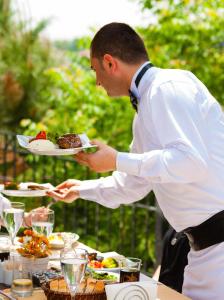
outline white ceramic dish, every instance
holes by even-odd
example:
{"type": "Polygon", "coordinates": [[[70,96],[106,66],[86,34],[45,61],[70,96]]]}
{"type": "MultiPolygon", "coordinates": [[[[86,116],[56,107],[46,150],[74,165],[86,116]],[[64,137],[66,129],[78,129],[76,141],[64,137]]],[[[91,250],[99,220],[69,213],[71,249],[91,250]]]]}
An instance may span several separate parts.
{"type": "Polygon", "coordinates": [[[34,137],[30,136],[20,135],[17,135],[17,139],[20,146],[24,148],[25,148],[32,153],[40,155],[54,156],[67,155],[72,155],[77,153],[85,149],[97,147],[98,146],[90,144],[89,139],[86,134],[81,134],[79,135],[83,146],[82,147],[65,149],[61,149],[57,146],[59,145],[55,145],[55,149],[47,150],[31,149],[29,147],[29,140],[34,137]]]}
{"type": "Polygon", "coordinates": [[[18,197],[41,197],[46,196],[46,192],[52,189],[54,189],[54,186],[49,183],[43,184],[40,185],[46,187],[46,189],[44,190],[34,190],[28,189],[28,185],[30,185],[33,183],[31,182],[27,182],[25,183],[20,183],[19,188],[18,190],[8,190],[4,189],[4,185],[1,185],[0,188],[0,192],[5,195],[7,196],[18,197]]]}

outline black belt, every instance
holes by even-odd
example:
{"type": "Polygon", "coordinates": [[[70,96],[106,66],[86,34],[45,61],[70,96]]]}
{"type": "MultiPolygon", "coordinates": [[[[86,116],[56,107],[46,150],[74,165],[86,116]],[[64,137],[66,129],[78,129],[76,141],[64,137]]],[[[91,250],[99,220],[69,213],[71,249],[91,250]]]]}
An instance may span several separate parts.
{"type": "Polygon", "coordinates": [[[187,235],[191,248],[196,251],[204,249],[211,246],[219,243],[224,242],[224,211],[222,211],[214,215],[202,223],[194,227],[190,227],[182,231],[187,235]]]}

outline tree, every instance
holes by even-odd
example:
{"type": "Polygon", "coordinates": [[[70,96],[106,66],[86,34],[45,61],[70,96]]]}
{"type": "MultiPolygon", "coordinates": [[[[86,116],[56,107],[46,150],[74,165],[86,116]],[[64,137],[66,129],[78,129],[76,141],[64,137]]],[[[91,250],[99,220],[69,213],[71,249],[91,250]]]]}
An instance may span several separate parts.
{"type": "Polygon", "coordinates": [[[162,0],[158,1],[154,0],[140,0],[143,9],[150,12],[152,21],[149,26],[143,29],[139,28],[139,32],[142,34],[149,52],[152,62],[159,67],[176,68],[181,68],[190,70],[202,80],[221,104],[224,104],[224,71],[224,35],[223,0],[209,0],[205,1],[199,0],[162,0]]]}
{"type": "Polygon", "coordinates": [[[18,126],[21,119],[26,118],[30,118],[34,120],[39,120],[46,106],[46,99],[43,98],[42,90],[47,86],[48,82],[47,78],[43,76],[43,70],[52,64],[51,48],[48,42],[40,39],[39,35],[49,22],[45,20],[39,22],[34,28],[28,28],[27,21],[16,22],[14,18],[14,13],[11,8],[9,0],[0,0],[0,83],[0,128],[13,129],[18,126]]]}

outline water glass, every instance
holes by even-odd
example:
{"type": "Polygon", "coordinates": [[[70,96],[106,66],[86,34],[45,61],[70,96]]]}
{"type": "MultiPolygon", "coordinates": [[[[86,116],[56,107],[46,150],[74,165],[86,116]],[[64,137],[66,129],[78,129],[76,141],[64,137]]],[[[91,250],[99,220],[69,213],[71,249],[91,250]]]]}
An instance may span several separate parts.
{"type": "Polygon", "coordinates": [[[36,233],[41,234],[42,234],[48,237],[52,233],[54,224],[54,211],[50,209],[46,209],[46,210],[40,212],[40,211],[34,209],[31,214],[31,220],[32,228],[36,233]]]}
{"type": "Polygon", "coordinates": [[[127,257],[123,263],[123,265],[120,270],[120,283],[125,282],[134,282],[139,281],[140,275],[141,263],[141,259],[137,258],[129,257],[127,257]]]}
{"type": "Polygon", "coordinates": [[[29,272],[27,268],[25,268],[23,263],[19,262],[15,257],[14,259],[14,266],[13,279],[11,287],[11,292],[13,296],[20,297],[26,297],[31,296],[33,292],[32,273],[33,272],[29,272]]]}
{"type": "Polygon", "coordinates": [[[24,203],[18,202],[11,202],[11,207],[9,208],[5,208],[3,211],[2,215],[4,224],[9,234],[12,244],[13,246],[14,244],[14,240],[18,231],[20,228],[23,222],[25,206],[24,203]]]}
{"type": "Polygon", "coordinates": [[[84,277],[85,272],[88,260],[88,254],[86,250],[84,249],[77,248],[75,249],[71,249],[71,251],[66,251],[61,253],[61,263],[62,273],[69,289],[71,296],[71,297],[75,296],[79,283],[81,282],[84,277]]]}

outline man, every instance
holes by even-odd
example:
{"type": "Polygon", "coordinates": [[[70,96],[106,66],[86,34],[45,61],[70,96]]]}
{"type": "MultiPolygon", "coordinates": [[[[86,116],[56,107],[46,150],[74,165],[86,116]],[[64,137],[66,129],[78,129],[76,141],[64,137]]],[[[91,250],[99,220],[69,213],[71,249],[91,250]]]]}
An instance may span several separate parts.
{"type": "Polygon", "coordinates": [[[106,25],[97,32],[91,43],[91,65],[96,74],[96,84],[102,86],[110,96],[131,95],[133,107],[137,110],[133,123],[133,139],[130,153],[123,153],[97,141],[98,152],[90,154],[80,153],[75,157],[78,162],[97,172],[114,171],[110,177],[84,181],[68,180],[57,187],[61,191],[49,193],[56,199],[67,202],[71,202],[79,197],[97,202],[108,207],[115,208],[122,204],[132,203],[142,198],[153,189],[164,215],[173,228],[178,232],[185,231],[192,246],[188,256],[188,264],[185,268],[184,274],[183,293],[194,300],[223,299],[224,291],[223,279],[224,275],[224,219],[223,215],[224,189],[224,117],[220,106],[200,80],[189,71],[162,69],[155,67],[150,63],[143,42],[133,29],[123,23],[112,23],[106,25]]]}

